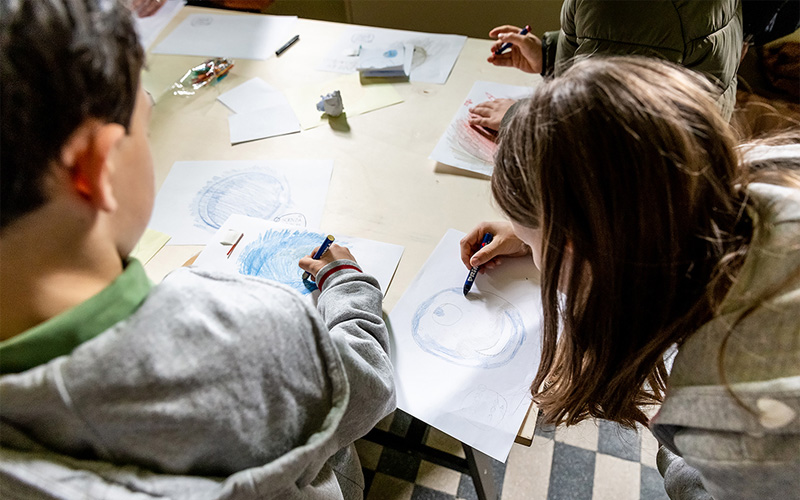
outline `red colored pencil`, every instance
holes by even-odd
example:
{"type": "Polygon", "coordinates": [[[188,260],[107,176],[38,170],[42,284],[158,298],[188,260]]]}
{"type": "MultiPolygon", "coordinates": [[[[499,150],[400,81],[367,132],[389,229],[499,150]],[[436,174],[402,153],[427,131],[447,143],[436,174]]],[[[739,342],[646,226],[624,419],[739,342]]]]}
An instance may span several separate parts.
{"type": "Polygon", "coordinates": [[[227,258],[229,258],[236,247],[243,237],[243,233],[242,232],[236,241],[227,252],[227,258]]]}

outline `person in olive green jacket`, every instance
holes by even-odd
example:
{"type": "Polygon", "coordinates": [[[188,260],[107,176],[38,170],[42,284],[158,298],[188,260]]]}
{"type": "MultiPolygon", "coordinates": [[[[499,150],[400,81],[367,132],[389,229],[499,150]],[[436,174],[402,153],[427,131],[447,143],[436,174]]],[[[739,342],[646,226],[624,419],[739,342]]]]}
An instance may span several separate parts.
{"type": "MultiPolygon", "coordinates": [[[[743,44],[742,14],[740,0],[716,0],[700,1],[674,0],[564,0],[561,12],[561,30],[546,33],[540,38],[531,33],[521,34],[521,28],[509,24],[490,30],[489,36],[497,40],[487,61],[497,66],[513,67],[529,73],[540,73],[543,77],[558,76],[572,63],[573,58],[595,55],[640,55],[668,60],[703,74],[718,86],[717,104],[726,120],[731,118],[735,102],[737,82],[736,73],[740,62],[743,44]],[[505,42],[511,44],[510,50],[495,54],[505,42]]],[[[478,104],[471,109],[470,123],[499,131],[503,118],[514,103],[512,99],[498,99],[478,104]]]]}

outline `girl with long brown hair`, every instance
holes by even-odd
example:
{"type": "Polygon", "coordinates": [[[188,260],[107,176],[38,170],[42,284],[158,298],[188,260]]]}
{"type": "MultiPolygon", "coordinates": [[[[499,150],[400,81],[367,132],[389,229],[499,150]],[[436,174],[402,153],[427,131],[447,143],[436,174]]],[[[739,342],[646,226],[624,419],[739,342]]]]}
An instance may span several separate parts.
{"type": "Polygon", "coordinates": [[[481,265],[484,272],[502,263],[502,257],[530,254],[541,271],[544,320],[540,369],[530,390],[549,421],[570,425],[595,416],[628,425],[648,424],[665,449],[659,454],[668,492],[674,498],[688,498],[677,492],[686,486],[704,488],[717,500],[732,498],[800,498],[800,146],[787,139],[741,146],[713,103],[713,89],[705,78],[657,59],[629,58],[588,58],[537,89],[529,105],[519,110],[501,136],[492,183],[493,198],[511,222],[481,223],[462,240],[462,258],[467,267],[481,265]],[[675,344],[679,348],[670,372],[664,365],[664,354],[675,344]],[[479,250],[480,239],[486,231],[495,235],[492,243],[479,250]],[[646,407],[661,404],[658,416],[648,419],[646,407]]]}

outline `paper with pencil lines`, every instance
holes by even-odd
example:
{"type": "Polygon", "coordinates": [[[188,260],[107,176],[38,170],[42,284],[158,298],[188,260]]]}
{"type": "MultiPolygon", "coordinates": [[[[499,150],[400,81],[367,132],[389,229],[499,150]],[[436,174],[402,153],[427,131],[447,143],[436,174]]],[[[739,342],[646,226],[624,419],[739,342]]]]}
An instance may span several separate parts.
{"type": "Polygon", "coordinates": [[[468,271],[461,260],[459,241],[465,234],[450,228],[389,315],[393,350],[392,356],[399,408],[440,430],[498,460],[505,461],[531,402],[529,387],[538,369],[540,356],[541,308],[538,274],[530,257],[504,260],[503,264],[477,277],[471,291],[464,297],[463,287],[468,271]]]}

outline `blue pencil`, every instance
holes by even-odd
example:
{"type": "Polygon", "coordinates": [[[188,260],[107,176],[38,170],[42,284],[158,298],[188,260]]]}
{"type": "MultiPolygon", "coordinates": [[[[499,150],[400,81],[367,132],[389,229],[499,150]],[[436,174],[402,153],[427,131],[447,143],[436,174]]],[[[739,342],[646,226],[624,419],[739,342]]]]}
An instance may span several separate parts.
{"type": "MultiPolygon", "coordinates": [[[[332,235],[328,235],[312,258],[315,260],[319,260],[325,253],[333,242],[335,237],[332,235]]],[[[311,276],[309,272],[304,272],[302,276],[302,280],[307,280],[311,276]]]]}
{"type": "MultiPolygon", "coordinates": [[[[463,288],[463,294],[466,296],[471,289],[474,283],[476,277],[479,270],[479,266],[473,266],[470,271],[467,278],[463,288]]],[[[492,234],[488,233],[485,233],[480,247],[482,248],[491,242],[493,238],[492,234]]]]}

